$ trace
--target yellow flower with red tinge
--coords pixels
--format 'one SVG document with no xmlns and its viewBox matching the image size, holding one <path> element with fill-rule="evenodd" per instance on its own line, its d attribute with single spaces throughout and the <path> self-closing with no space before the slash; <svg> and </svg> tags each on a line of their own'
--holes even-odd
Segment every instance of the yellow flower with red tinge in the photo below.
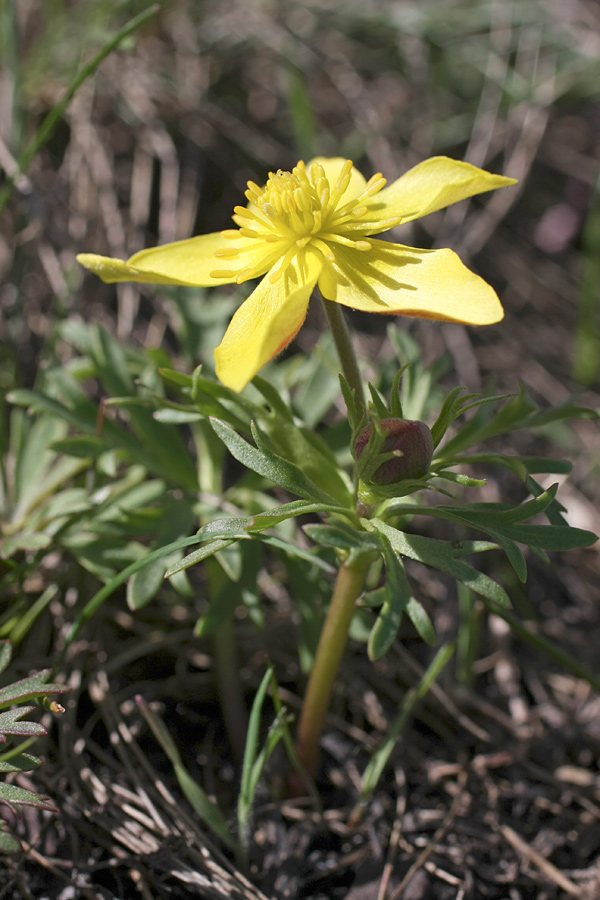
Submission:
<svg viewBox="0 0 600 900">
<path fill-rule="evenodd" d="M 409 222 L 474 195 L 516 183 L 513 179 L 486 172 L 469 164 L 444 157 L 434 157 L 415 166 L 389 186 L 379 173 L 367 181 L 347 159 L 318 157 L 306 165 L 300 161 L 291 172 L 272 172 L 263 188 L 249 181 L 246 206 L 235 206 L 233 220 L 238 228 L 204 235 L 139 252 L 126 261 L 82 253 L 76 259 L 106 282 L 126 281 L 206 287 L 262 279 L 234 315 L 215 354 L 217 376 L 224 385 L 240 392 L 264 365 L 288 345 L 304 322 L 312 290 L 318 285 L 323 298 L 361 311 L 421 317 L 475 325 L 493 324 L 503 318 L 503 309 L 493 288 L 464 266 L 454 251 L 416 249 L 372 237 L 403 223 Z"/>
</svg>

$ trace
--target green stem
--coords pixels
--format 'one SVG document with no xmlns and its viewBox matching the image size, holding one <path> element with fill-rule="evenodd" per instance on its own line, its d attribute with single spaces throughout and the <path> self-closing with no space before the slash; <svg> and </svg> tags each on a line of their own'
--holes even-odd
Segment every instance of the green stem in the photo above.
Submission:
<svg viewBox="0 0 600 900">
<path fill-rule="evenodd" d="M 243 762 L 248 722 L 248 715 L 243 699 L 243 691 L 240 675 L 233 617 L 227 617 L 215 631 L 213 639 L 216 678 L 221 708 L 230 744 L 235 759 L 238 764 Z"/>
<path fill-rule="evenodd" d="M 349 330 L 344 315 L 342 307 L 338 303 L 321 298 L 323 309 L 335 343 L 343 374 L 349 385 L 355 392 L 356 403 L 365 407 L 365 400 L 363 384 Z"/>
<path fill-rule="evenodd" d="M 355 602 L 362 592 L 371 559 L 366 555 L 361 555 L 357 560 L 342 564 L 339 570 L 330 606 L 320 638 L 315 660 L 304 699 L 300 719 L 296 744 L 298 757 L 310 776 L 314 776 L 317 767 L 320 739 L 330 701 L 333 686 L 344 650 L 351 620 L 355 610 Z"/>
</svg>

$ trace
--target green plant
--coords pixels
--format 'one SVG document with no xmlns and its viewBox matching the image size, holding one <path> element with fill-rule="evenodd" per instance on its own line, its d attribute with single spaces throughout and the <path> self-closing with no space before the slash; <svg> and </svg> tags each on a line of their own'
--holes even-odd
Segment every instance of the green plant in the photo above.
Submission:
<svg viewBox="0 0 600 900">
<path fill-rule="evenodd" d="M 22 680 L 11 683 L 0 689 L 0 739 L 4 749 L 0 756 L 0 773 L 4 776 L 32 771 L 39 767 L 43 761 L 26 751 L 38 738 L 47 734 L 46 729 L 41 724 L 21 720 L 40 704 L 55 713 L 63 712 L 59 703 L 50 698 L 62 695 L 70 690 L 66 685 L 49 682 L 50 670 L 44 670 Z M 31 806 L 52 812 L 58 811 L 50 798 L 36 793 L 12 783 L 0 783 L 0 802 L 15 812 L 21 806 Z M 6 822 L 0 824 L 0 852 L 11 853 L 20 850 L 21 844 L 7 829 Z M 6 671 L 11 659 L 12 651 L 9 641 L 0 641 L 0 674 Z M 12 746 L 15 739 L 23 739 L 18 745 Z M 37 705 L 23 705 L 32 702 Z"/>
</svg>

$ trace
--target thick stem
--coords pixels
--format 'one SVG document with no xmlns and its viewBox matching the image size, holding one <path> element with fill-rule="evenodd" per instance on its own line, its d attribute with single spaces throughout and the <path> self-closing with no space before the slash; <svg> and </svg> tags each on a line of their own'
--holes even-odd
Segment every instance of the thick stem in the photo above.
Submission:
<svg viewBox="0 0 600 900">
<path fill-rule="evenodd" d="M 331 697 L 332 689 L 346 644 L 349 627 L 355 608 L 355 602 L 362 592 L 370 562 L 369 556 L 363 555 L 353 562 L 342 564 L 339 570 L 330 606 L 322 632 L 304 700 L 299 724 L 296 745 L 298 757 L 310 775 L 314 776 L 317 767 L 320 739 Z"/>
<path fill-rule="evenodd" d="M 323 309 L 334 339 L 343 374 L 349 385 L 355 392 L 355 401 L 365 407 L 365 400 L 363 384 L 354 349 L 342 308 L 338 303 L 321 298 Z"/>
</svg>

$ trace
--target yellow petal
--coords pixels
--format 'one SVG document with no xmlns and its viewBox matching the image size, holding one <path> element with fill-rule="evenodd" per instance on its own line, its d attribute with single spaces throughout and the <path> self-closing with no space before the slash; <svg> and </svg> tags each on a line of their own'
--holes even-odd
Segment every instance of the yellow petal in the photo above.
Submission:
<svg viewBox="0 0 600 900">
<path fill-rule="evenodd" d="M 308 170 L 313 163 L 320 164 L 323 168 L 331 189 L 333 190 L 340 175 L 343 167 L 347 161 L 345 158 L 335 158 L 315 157 L 307 166 Z M 350 181 L 348 186 L 341 198 L 337 206 L 341 206 L 358 196 L 365 190 L 366 184 L 366 179 L 357 169 L 353 167 L 351 173 Z"/>
<path fill-rule="evenodd" d="M 210 272 L 222 270 L 239 269 L 241 264 L 236 260 L 232 261 L 220 259 L 214 255 L 217 250 L 232 250 L 245 244 L 245 239 L 227 239 L 217 232 L 153 248 L 140 251 L 125 262 L 121 260 L 89 254 L 79 254 L 76 260 L 107 283 L 129 281 L 157 284 L 165 284 L 195 286 L 210 286 L 226 284 L 235 281 L 235 276 L 212 278 Z"/>
<path fill-rule="evenodd" d="M 336 249 L 335 257 L 339 273 L 326 263 L 319 279 L 319 288 L 325 298 L 362 311 L 404 315 L 477 325 L 492 324 L 501 320 L 504 314 L 496 293 L 485 281 L 465 267 L 457 255 L 451 250 L 422 250 L 371 239 L 372 251 L 364 252 L 346 248 Z"/>
<path fill-rule="evenodd" d="M 489 173 L 470 164 L 445 157 L 433 157 L 417 165 L 379 193 L 366 204 L 369 210 L 362 219 L 367 223 L 371 220 L 401 216 L 404 223 L 424 216 L 474 195 L 517 183 L 514 179 Z"/>
<path fill-rule="evenodd" d="M 318 278 L 322 265 L 322 256 L 309 250 L 304 252 L 289 265 L 281 277 L 274 284 L 269 281 L 269 272 L 235 314 L 219 347 L 215 349 L 216 372 L 219 379 L 224 385 L 236 391 L 241 391 L 265 364 L 285 348 L 297 333 L 305 318 L 311 293 Z"/>
</svg>

